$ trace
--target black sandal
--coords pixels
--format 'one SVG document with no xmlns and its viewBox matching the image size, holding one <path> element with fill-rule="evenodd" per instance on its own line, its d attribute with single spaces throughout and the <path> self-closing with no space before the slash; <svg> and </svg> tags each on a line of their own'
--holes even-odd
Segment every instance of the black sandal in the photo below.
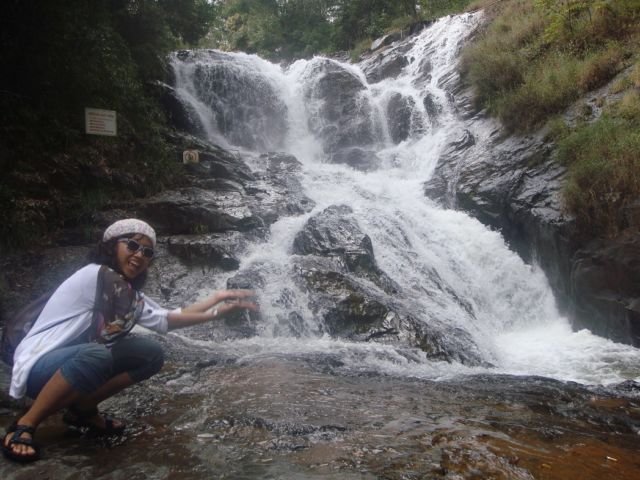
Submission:
<svg viewBox="0 0 640 480">
<path fill-rule="evenodd" d="M 35 461 L 40 458 L 40 446 L 32 439 L 35 434 L 35 428 L 30 426 L 13 423 L 8 429 L 2 441 L 2 448 L 4 456 L 10 460 L 22 463 L 27 463 Z M 18 454 L 12 449 L 12 445 L 16 445 L 16 444 L 29 446 L 35 451 L 30 454 Z M 7 446 L 6 441 L 8 434 L 13 434 Z M 32 438 L 24 438 L 21 436 L 25 433 L 30 434 Z"/>
<path fill-rule="evenodd" d="M 117 435 L 122 434 L 126 427 L 125 422 L 118 426 L 113 423 L 116 419 L 106 414 L 100 414 L 97 408 L 86 411 L 82 411 L 74 407 L 69 407 L 64 415 L 62 419 L 65 424 L 82 430 L 86 430 L 90 433 L 97 435 Z M 104 427 L 97 426 L 92 419 L 97 415 L 101 416 L 105 423 Z"/>
</svg>

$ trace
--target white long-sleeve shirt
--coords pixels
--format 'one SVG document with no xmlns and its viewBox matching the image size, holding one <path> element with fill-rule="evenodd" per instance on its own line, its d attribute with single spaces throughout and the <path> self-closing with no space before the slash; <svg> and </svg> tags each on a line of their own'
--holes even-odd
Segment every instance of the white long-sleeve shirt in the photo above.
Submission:
<svg viewBox="0 0 640 480">
<path fill-rule="evenodd" d="M 33 366 L 44 354 L 61 347 L 82 335 L 92 324 L 98 276 L 100 264 L 90 264 L 77 271 L 63 282 L 53 294 L 29 332 L 16 348 L 9 395 L 18 399 L 25 396 L 27 380 Z M 149 298 L 144 296 L 144 310 L 137 324 L 163 334 L 168 331 L 167 315 L 168 311 Z"/>
</svg>

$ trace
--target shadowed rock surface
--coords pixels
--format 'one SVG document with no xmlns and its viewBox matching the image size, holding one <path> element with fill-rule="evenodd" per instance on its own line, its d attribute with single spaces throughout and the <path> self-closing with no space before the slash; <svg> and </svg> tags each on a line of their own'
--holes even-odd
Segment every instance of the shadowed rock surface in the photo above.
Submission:
<svg viewBox="0 0 640 480">
<path fill-rule="evenodd" d="M 350 372 L 330 354 L 287 359 L 265 355 L 250 361 L 212 354 L 169 335 L 166 343 L 168 362 L 161 374 L 108 402 L 108 411 L 130 421 L 125 436 L 99 439 L 65 428 L 56 415 L 39 428 L 37 438 L 44 448 L 44 458 L 35 464 L 22 466 L 0 461 L 0 477 L 13 480 L 41 477 L 71 479 L 170 478 L 177 475 L 184 479 L 231 478 L 405 479 L 410 478 L 452 479 L 463 478 L 527 479 L 602 479 L 635 480 L 640 464 L 636 453 L 640 446 L 637 384 L 624 384 L 615 389 L 592 389 L 535 377 L 473 376 L 454 381 L 433 382 Z M 0 418 L 3 427 L 10 422 L 8 410 Z"/>
</svg>

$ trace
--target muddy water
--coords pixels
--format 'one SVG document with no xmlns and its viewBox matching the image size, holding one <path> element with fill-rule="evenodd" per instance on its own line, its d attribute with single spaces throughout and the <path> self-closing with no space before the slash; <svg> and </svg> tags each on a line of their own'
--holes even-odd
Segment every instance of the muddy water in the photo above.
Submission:
<svg viewBox="0 0 640 480">
<path fill-rule="evenodd" d="M 158 376 L 104 403 L 107 410 L 130 421 L 126 436 L 100 439 L 64 427 L 58 414 L 45 422 L 36 434 L 44 449 L 44 460 L 23 467 L 4 460 L 0 465 L 0 478 L 7 479 L 179 479 L 226 478 L 233 479 L 574 479 L 638 479 L 640 472 L 640 394 L 637 384 L 628 383 L 615 388 L 589 387 L 536 377 L 494 376 L 470 376 L 440 382 L 367 374 L 351 374 L 332 358 L 323 355 L 254 357 L 250 361 L 217 356 L 167 343 L 168 363 Z M 4 428 L 17 412 L 14 408 L 4 408 L 1 419 Z"/>
</svg>

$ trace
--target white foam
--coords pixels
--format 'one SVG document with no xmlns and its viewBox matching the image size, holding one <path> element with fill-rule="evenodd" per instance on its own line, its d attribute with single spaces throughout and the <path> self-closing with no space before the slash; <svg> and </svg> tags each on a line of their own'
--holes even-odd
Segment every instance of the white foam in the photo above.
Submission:
<svg viewBox="0 0 640 480">
<path fill-rule="evenodd" d="M 640 380 L 640 351 L 593 335 L 586 331 L 573 332 L 566 318 L 559 313 L 545 275 L 534 266 L 525 264 L 505 243 L 503 237 L 462 212 L 444 209 L 424 197 L 423 184 L 431 175 L 446 146 L 472 132 L 476 140 L 471 153 L 481 151 L 494 126 L 488 120 L 460 121 L 448 94 L 439 84 L 454 76 L 459 48 L 480 21 L 480 13 L 446 17 L 423 32 L 407 55 L 412 61 L 398 77 L 367 86 L 363 93 L 377 123 L 383 122 L 386 105 L 395 92 L 413 99 L 423 123 L 405 141 L 393 146 L 385 129 L 375 145 L 383 164 L 379 170 L 364 173 L 343 165 L 326 164 L 320 142 L 308 127 L 319 106 L 303 96 L 303 86 L 315 60 L 300 60 L 284 70 L 252 55 L 234 54 L 240 69 L 246 68 L 250 75 L 263 75 L 283 97 L 289 116 L 286 149 L 303 163 L 302 183 L 306 194 L 317 203 L 313 211 L 300 216 L 282 218 L 272 226 L 268 240 L 252 247 L 241 267 L 257 267 L 266 281 L 262 294 L 263 320 L 258 337 L 215 344 L 195 342 L 202 346 L 249 360 L 268 355 L 333 355 L 352 371 L 375 371 L 392 375 L 437 379 L 463 374 L 487 372 L 542 376 L 591 384 L 608 384 L 630 379 Z M 468 331 L 493 367 L 468 367 L 455 363 L 430 361 L 422 351 L 374 343 L 351 342 L 320 336 L 321 322 L 308 307 L 308 294 L 295 284 L 290 273 L 293 238 L 310 216 L 336 204 L 349 204 L 361 228 L 371 237 L 378 265 L 402 288 L 397 300 L 424 314 L 424 322 L 435 319 Z M 302 338 L 279 337 L 278 322 L 294 309 L 304 319 L 305 331 Z M 431 95 L 442 109 L 436 123 L 431 121 L 422 105 L 426 95 Z M 357 65 L 342 65 L 363 82 L 367 81 Z M 183 75 L 184 91 L 193 97 L 198 90 Z M 420 72 L 423 58 L 432 63 L 428 80 Z M 206 118 L 195 97 L 194 107 Z M 288 301 L 281 301 L 284 291 Z"/>
</svg>

